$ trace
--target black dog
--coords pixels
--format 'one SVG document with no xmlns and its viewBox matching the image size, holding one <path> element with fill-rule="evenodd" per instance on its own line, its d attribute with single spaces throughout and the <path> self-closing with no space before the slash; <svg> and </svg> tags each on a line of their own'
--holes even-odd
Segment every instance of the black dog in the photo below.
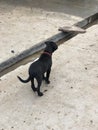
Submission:
<svg viewBox="0 0 98 130">
<path fill-rule="evenodd" d="M 59 47 L 56 45 L 57 44 L 51 41 L 47 41 L 46 43 L 45 41 L 46 47 L 44 51 L 41 55 L 39 59 L 33 63 L 31 65 L 29 69 L 29 76 L 27 80 L 24 80 L 22 79 L 18 76 L 17 76 L 21 82 L 26 83 L 30 81 L 31 81 L 31 86 L 34 92 L 37 91 L 37 92 L 39 96 L 43 96 L 43 94 L 44 93 L 40 92 L 40 87 L 43 79 L 44 80 L 45 80 L 48 85 L 50 83 L 49 78 L 51 70 L 52 62 L 52 53 Z M 34 83 L 34 78 L 36 78 L 38 85 L 36 89 Z M 46 76 L 43 75 L 46 73 Z"/>
</svg>

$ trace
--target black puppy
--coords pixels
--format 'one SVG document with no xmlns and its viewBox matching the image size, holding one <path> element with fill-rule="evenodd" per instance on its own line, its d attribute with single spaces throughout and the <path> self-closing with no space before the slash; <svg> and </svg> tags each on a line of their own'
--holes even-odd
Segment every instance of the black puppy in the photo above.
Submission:
<svg viewBox="0 0 98 130">
<path fill-rule="evenodd" d="M 46 47 L 44 51 L 39 58 L 39 59 L 31 64 L 29 70 L 29 76 L 27 80 L 24 80 L 22 79 L 18 76 L 17 76 L 20 81 L 24 83 L 26 83 L 30 81 L 31 81 L 31 86 L 34 92 L 37 91 L 37 92 L 39 96 L 43 96 L 43 94 L 44 93 L 40 92 L 40 87 L 43 79 L 44 80 L 45 80 L 48 85 L 50 83 L 49 78 L 51 70 L 52 62 L 52 53 L 59 47 L 56 45 L 57 44 L 51 41 L 47 41 L 46 43 L 45 41 Z M 36 89 L 34 83 L 34 78 L 36 78 L 38 85 Z M 46 78 L 44 75 L 46 72 Z"/>
</svg>

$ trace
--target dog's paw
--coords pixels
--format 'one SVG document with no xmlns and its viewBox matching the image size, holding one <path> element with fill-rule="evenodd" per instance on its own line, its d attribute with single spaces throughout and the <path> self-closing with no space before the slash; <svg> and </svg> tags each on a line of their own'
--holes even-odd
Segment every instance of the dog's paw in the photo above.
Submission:
<svg viewBox="0 0 98 130">
<path fill-rule="evenodd" d="M 36 90 L 38 89 L 32 86 L 31 87 L 34 92 L 38 91 Z"/>
<path fill-rule="evenodd" d="M 36 92 L 37 90 L 37 88 L 33 88 L 33 91 Z"/>
<path fill-rule="evenodd" d="M 43 96 L 43 93 L 41 92 L 37 94 L 39 95 L 37 96 Z"/>
<path fill-rule="evenodd" d="M 45 81 L 47 82 L 45 83 L 50 84 L 50 81 L 48 80 Z"/>
</svg>

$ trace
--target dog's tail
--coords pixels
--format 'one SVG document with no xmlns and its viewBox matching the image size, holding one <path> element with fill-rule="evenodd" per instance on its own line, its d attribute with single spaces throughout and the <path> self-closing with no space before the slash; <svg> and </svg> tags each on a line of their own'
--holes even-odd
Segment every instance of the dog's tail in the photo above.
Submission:
<svg viewBox="0 0 98 130">
<path fill-rule="evenodd" d="M 24 80 L 20 77 L 18 75 L 17 77 L 21 82 L 26 83 L 30 81 L 30 77 L 27 78 L 29 79 Z"/>
</svg>

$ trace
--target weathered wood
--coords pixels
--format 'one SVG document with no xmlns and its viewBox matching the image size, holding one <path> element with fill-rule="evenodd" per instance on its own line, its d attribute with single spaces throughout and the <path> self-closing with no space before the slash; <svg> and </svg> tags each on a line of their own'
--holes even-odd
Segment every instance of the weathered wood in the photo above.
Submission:
<svg viewBox="0 0 98 130">
<path fill-rule="evenodd" d="M 87 31 L 77 26 L 73 25 L 74 26 L 67 26 L 61 27 L 57 30 L 64 32 L 72 32 L 81 33 L 85 33 Z"/>
<path fill-rule="evenodd" d="M 57 44 L 58 45 L 64 42 L 77 35 L 79 33 L 77 32 L 61 32 L 49 38 L 44 41 L 41 42 L 34 46 L 33 46 L 27 50 L 26 50 L 22 52 L 18 55 L 16 55 L 16 56 L 9 59 L 1 63 L 0 64 L 0 76 L 1 76 L 8 72 L 7 68 L 8 70 L 8 68 L 12 70 L 16 68 L 21 65 L 19 63 L 23 61 L 25 59 L 32 56 L 37 53 L 41 52 L 45 47 L 45 46 L 44 42 L 48 40 L 56 42 Z M 91 27 L 93 23 L 94 24 L 95 21 L 98 20 L 98 13 L 95 14 L 75 24 L 74 25 L 81 28 L 85 29 L 89 27 L 90 25 Z M 11 69 L 12 67 L 13 69 Z M 28 64 L 28 61 L 27 62 Z"/>
</svg>

